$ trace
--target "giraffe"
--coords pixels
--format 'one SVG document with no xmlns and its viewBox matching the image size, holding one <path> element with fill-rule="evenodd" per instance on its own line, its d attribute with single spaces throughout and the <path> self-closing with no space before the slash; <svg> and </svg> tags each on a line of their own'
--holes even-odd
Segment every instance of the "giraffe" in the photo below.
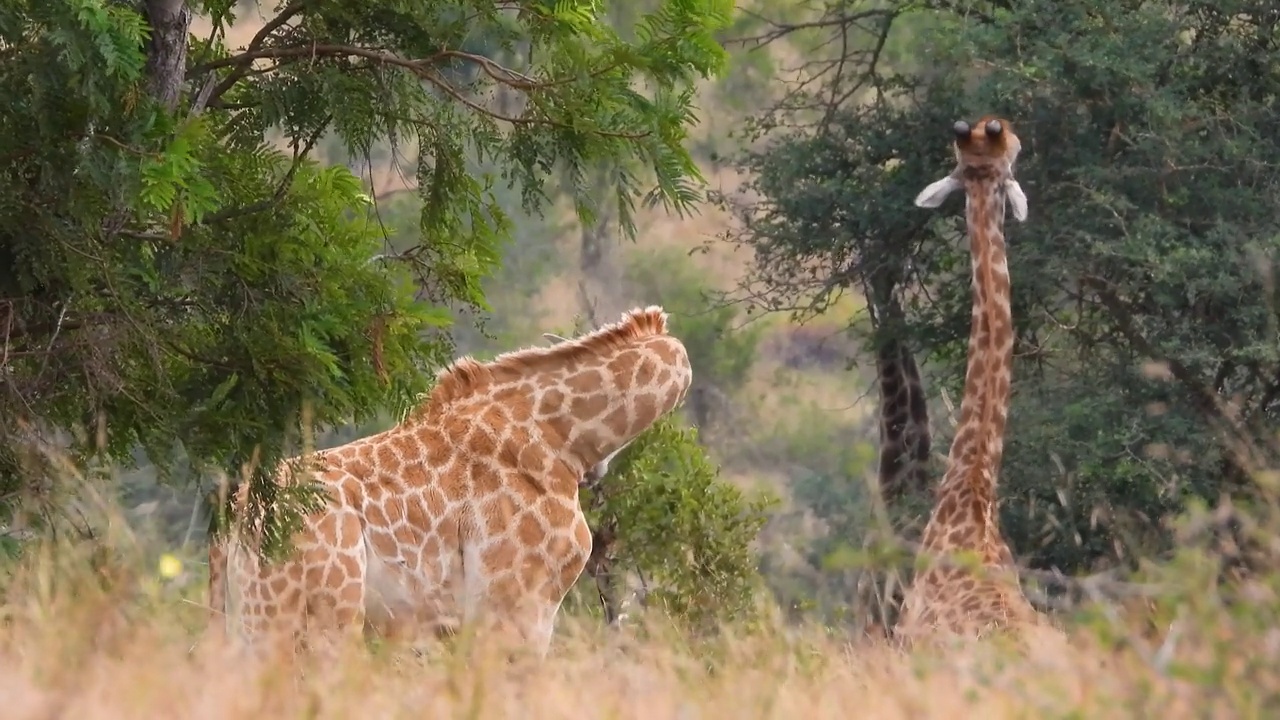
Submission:
<svg viewBox="0 0 1280 720">
<path fill-rule="evenodd" d="M 961 120 L 954 124 L 956 168 L 950 175 L 929 185 L 915 198 L 917 207 L 937 208 L 953 190 L 963 188 L 966 196 L 966 218 L 972 258 L 973 310 L 960 422 L 948 454 L 946 471 L 935 493 L 935 505 L 921 540 L 919 569 L 907 595 L 895 633 L 905 645 L 935 633 L 981 638 L 994 630 L 1046 627 L 1049 622 L 1028 603 L 1013 567 L 1013 556 L 998 527 L 996 489 L 1010 394 L 1013 336 L 1009 278 L 1003 229 L 1007 202 L 1018 221 L 1026 220 L 1026 199 L 1013 177 L 1013 167 L 1021 144 L 1008 120 L 987 115 L 973 125 Z M 962 551 L 975 554 L 980 570 L 973 572 L 956 564 L 933 564 L 927 559 Z"/>
<path fill-rule="evenodd" d="M 918 532 L 910 506 L 911 501 L 927 497 L 925 491 L 930 485 L 928 472 L 932 439 L 923 382 L 911 349 L 898 333 L 904 316 L 901 306 L 893 295 L 902 278 L 890 265 L 880 266 L 872 281 L 868 298 L 872 319 L 876 326 L 876 366 L 879 397 L 879 433 L 878 488 L 882 502 L 890 514 L 890 525 L 884 529 L 914 537 Z M 883 570 L 871 569 L 858 579 L 856 607 L 870 610 L 866 634 L 871 637 L 886 637 L 901 608 L 903 592 L 902 574 L 894 568 Z M 871 531 L 864 542 L 869 545 L 885 540 L 880 532 Z"/>
<path fill-rule="evenodd" d="M 586 471 L 579 483 L 579 487 L 593 487 L 599 484 L 604 478 L 613 459 L 629 446 L 634 439 L 632 438 L 623 443 L 604 458 Z M 553 344 L 568 342 L 568 339 L 553 333 L 543 333 L 543 337 Z"/>
<path fill-rule="evenodd" d="M 610 628 L 616 630 L 621 628 L 626 615 L 623 608 L 629 603 L 625 600 L 619 602 L 609 585 L 613 562 L 613 551 L 617 536 L 615 523 L 606 519 L 592 529 L 592 543 L 591 552 L 584 570 L 595 582 L 606 624 Z M 589 488 L 592 493 L 590 505 L 599 510 L 603 501 L 603 481 L 614 458 L 630 445 L 629 440 L 587 471 L 579 483 L 579 488 Z M 568 341 L 564 337 L 551 333 L 543 333 L 543 338 L 554 344 Z"/>
<path fill-rule="evenodd" d="M 448 635 L 474 622 L 545 657 L 561 601 L 583 570 L 591 551 L 591 533 L 579 505 L 578 487 L 629 442 L 685 399 L 693 375 L 684 345 L 667 331 L 667 315 L 659 306 L 625 312 L 620 321 L 553 347 L 524 348 L 482 363 L 465 356 L 441 371 L 427 398 L 402 423 L 386 431 L 308 456 L 330 498 L 323 508 L 305 517 L 289 558 L 265 564 L 254 551 L 256 529 L 243 520 L 248 484 L 238 488 L 233 532 L 210 546 L 210 605 L 224 615 L 228 634 L 241 640 L 309 640 L 314 631 L 340 641 L 366 629 L 407 624 Z M 282 465 L 278 476 L 283 482 L 292 472 Z"/>
</svg>

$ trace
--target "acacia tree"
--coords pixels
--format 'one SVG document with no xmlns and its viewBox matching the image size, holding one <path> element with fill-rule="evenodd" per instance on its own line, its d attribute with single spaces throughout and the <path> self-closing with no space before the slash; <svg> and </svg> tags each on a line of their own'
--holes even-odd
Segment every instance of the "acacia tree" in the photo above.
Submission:
<svg viewBox="0 0 1280 720">
<path fill-rule="evenodd" d="M 746 229 L 735 238 L 756 251 L 756 271 L 747 290 L 776 306 L 821 310 L 825 298 L 851 285 L 873 283 L 875 269 L 907 249 L 906 329 L 933 362 L 932 387 L 959 388 L 969 321 L 969 288 L 961 213 L 926 213 L 911 206 L 914 194 L 949 168 L 948 128 L 955 119 L 993 111 L 1011 118 L 1024 144 L 1017 173 L 1031 200 L 1031 221 L 1008 226 L 1017 334 L 1015 392 L 1002 480 L 1002 521 L 1016 552 L 1035 565 L 1080 570 L 1123 563 L 1170 548 L 1166 518 L 1192 499 L 1248 498 L 1252 465 L 1276 458 L 1240 455 L 1239 441 L 1258 443 L 1280 422 L 1280 300 L 1271 274 L 1280 250 L 1280 129 L 1276 106 L 1280 77 L 1260 59 L 1275 51 L 1277 16 L 1271 4 L 1241 1 L 1186 7 L 1155 0 L 1118 5 L 1092 0 L 1016 3 L 889 3 L 872 10 L 849 0 L 832 0 L 812 19 L 774 28 L 780 37 L 798 29 L 848 40 L 824 45 L 841 56 L 819 67 L 775 109 L 756 118 L 752 138 L 761 141 L 740 159 L 762 201 L 742 215 Z M 884 50 L 905 20 L 938 32 L 916 34 L 912 66 L 886 64 Z"/>
<path fill-rule="evenodd" d="M 495 266 L 510 223 L 492 193 L 502 179 L 520 189 L 526 208 L 541 207 L 545 180 L 556 167 L 635 158 L 646 170 L 651 190 L 636 184 L 618 190 L 683 210 L 698 199 L 699 172 L 681 145 L 692 114 L 692 81 L 718 71 L 724 53 L 711 34 L 727 22 L 730 5 L 722 0 L 668 0 L 638 18 L 630 42 L 597 19 L 600 3 L 449 1 L 284 0 L 245 48 L 230 49 L 223 40 L 236 12 L 233 0 L 15 0 L 0 7 L 0 265 L 12 269 L 0 278 L 0 416 L 0 497 L 11 514 L 15 499 L 57 482 L 47 446 L 65 448 L 81 465 L 94 457 L 129 462 L 140 451 L 166 474 L 185 464 L 194 473 L 248 467 L 252 508 L 286 509 L 305 499 L 263 481 L 291 446 L 291 430 L 305 406 L 319 425 L 362 421 L 381 408 L 406 408 L 424 388 L 428 370 L 449 358 L 450 307 L 484 307 L 480 282 Z M 319 167 L 308 154 L 328 132 L 338 135 L 353 155 L 387 140 L 417 144 L 421 242 L 382 257 L 383 233 L 359 180 L 343 167 Z M 265 549 L 280 548 L 298 513 L 269 512 Z M 207 38 L 191 34 L 193 12 L 211 20 Z M 468 157 L 494 164 L 498 172 L 470 174 Z M 486 95 L 499 85 L 508 91 L 502 111 Z"/>
</svg>

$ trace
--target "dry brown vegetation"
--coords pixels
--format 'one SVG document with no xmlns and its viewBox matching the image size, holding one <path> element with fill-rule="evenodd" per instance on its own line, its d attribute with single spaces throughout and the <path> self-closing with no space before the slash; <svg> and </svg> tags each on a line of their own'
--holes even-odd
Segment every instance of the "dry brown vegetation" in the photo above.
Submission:
<svg viewBox="0 0 1280 720">
<path fill-rule="evenodd" d="M 249 718 L 446 717 L 613 718 L 872 717 L 876 718 L 1153 717 L 1258 717 L 1280 687 L 1280 629 L 1276 629 L 1276 582 L 1254 580 L 1247 592 L 1227 603 L 1216 588 L 1208 556 L 1190 551 L 1168 568 L 1149 570 L 1150 587 L 1161 589 L 1152 612 L 1135 613 L 1145 602 L 1100 605 L 1092 620 L 1059 618 L 1070 630 L 1072 648 L 1033 647 L 1027 656 L 1015 656 L 999 640 L 903 653 L 876 639 L 840 637 L 829 630 L 764 622 L 751 627 L 728 627 L 719 638 L 698 641 L 643 619 L 615 634 L 581 618 L 563 616 L 549 658 L 508 663 L 465 643 L 426 657 L 372 643 L 339 658 L 307 661 L 295 668 L 239 655 L 208 631 L 204 574 L 198 546 L 168 553 L 100 502 L 81 502 L 98 535 L 94 542 L 51 541 L 30 547 L 24 560 L 0 567 L 0 690 L 5 718 Z"/>
<path fill-rule="evenodd" d="M 1076 649 L 1053 657 L 1038 653 L 1014 662 L 995 645 L 903 655 L 874 641 L 844 642 L 815 630 L 760 630 L 697 649 L 671 635 L 610 637 L 571 621 L 563 622 L 550 657 L 542 662 L 500 663 L 479 650 L 423 659 L 407 653 L 357 651 L 334 662 L 309 665 L 297 676 L 282 666 L 246 660 L 200 634 L 205 610 L 182 597 L 203 583 L 166 581 L 143 575 L 108 583 L 84 570 L 85 562 L 71 546 L 62 546 L 56 561 L 30 562 L 11 579 L 0 640 L 0 696 L 5 699 L 5 717 L 14 720 L 55 717 L 96 718 L 183 717 L 199 718 L 496 717 L 564 718 L 925 717 L 1245 717 L 1256 716 L 1268 690 L 1256 682 L 1276 678 L 1273 670 L 1258 674 L 1257 661 L 1275 657 L 1274 637 L 1251 635 L 1225 615 L 1212 633 L 1187 631 L 1180 646 L 1150 655 L 1138 648 L 1107 652 L 1087 630 L 1075 633 Z M 1175 669 L 1179 661 L 1202 668 L 1196 673 Z"/>
</svg>

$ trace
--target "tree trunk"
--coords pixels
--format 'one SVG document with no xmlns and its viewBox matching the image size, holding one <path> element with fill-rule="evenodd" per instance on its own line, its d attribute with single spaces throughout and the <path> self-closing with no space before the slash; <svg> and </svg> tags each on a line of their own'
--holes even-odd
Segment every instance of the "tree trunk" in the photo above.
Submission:
<svg viewBox="0 0 1280 720">
<path fill-rule="evenodd" d="M 148 92 L 167 109 L 172 111 L 177 108 L 185 80 L 188 42 L 192 13 L 185 0 L 145 0 L 144 11 L 152 30 L 147 49 L 148 58 L 146 66 Z"/>
</svg>

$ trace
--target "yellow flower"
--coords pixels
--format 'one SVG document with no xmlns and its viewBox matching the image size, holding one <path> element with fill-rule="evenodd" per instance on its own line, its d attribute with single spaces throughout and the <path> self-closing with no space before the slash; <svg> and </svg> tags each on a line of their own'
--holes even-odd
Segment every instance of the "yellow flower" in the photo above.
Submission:
<svg viewBox="0 0 1280 720">
<path fill-rule="evenodd" d="M 179 575 L 182 571 L 182 562 L 175 556 L 169 553 L 165 553 L 160 557 L 158 567 L 159 574 L 166 579 L 171 579 Z"/>
</svg>

